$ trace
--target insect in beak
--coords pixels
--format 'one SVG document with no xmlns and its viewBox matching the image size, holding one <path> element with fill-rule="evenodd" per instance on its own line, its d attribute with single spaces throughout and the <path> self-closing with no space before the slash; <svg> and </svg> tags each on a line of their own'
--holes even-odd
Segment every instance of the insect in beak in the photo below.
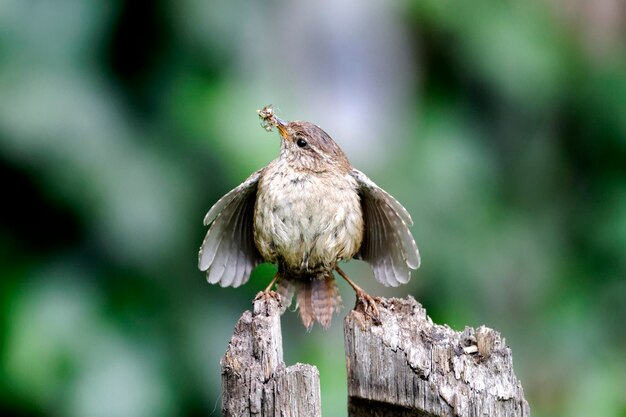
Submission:
<svg viewBox="0 0 626 417">
<path fill-rule="evenodd" d="M 278 129 L 280 134 L 283 139 L 287 139 L 288 135 L 287 127 L 288 123 L 281 119 L 276 116 L 273 109 L 271 105 L 267 105 L 263 109 L 257 110 L 262 126 L 265 130 L 270 131 L 275 127 Z"/>
</svg>

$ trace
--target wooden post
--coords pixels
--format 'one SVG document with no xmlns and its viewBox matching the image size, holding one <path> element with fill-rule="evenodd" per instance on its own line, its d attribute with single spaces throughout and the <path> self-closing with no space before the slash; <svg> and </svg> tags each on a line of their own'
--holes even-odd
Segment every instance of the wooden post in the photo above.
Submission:
<svg viewBox="0 0 626 417">
<path fill-rule="evenodd" d="M 485 416 L 496 417 L 513 416 L 528 417 L 530 413 L 522 388 L 513 371 L 511 351 L 497 332 L 485 327 L 457 332 L 444 325 L 434 325 L 420 304 L 410 297 L 406 299 L 381 299 L 379 306 L 381 323 L 376 325 L 358 310 L 349 312 L 344 323 L 345 344 L 348 373 L 348 412 L 350 417 L 439 417 L 448 416 L 471 417 Z M 278 300 L 268 297 L 255 300 L 253 312 L 246 311 L 238 322 L 226 353 L 222 359 L 222 416 L 268 416 L 321 417 L 319 374 L 314 366 L 303 364 L 286 367 L 283 361 L 280 319 L 281 311 Z"/>
<path fill-rule="evenodd" d="M 445 416 L 474 417 L 483 416 L 498 417 L 511 416 L 528 417 L 530 413 L 522 388 L 513 371 L 511 350 L 506 346 L 505 341 L 496 331 L 482 326 L 476 330 L 468 327 L 462 332 L 455 332 L 448 326 L 434 324 L 420 304 L 411 297 L 407 299 L 382 299 L 380 305 L 381 325 L 374 325 L 359 311 L 351 311 L 345 319 L 344 333 L 348 373 L 348 398 L 349 417 L 380 417 L 384 416 L 419 417 Z"/>
<path fill-rule="evenodd" d="M 280 318 L 281 312 L 278 300 L 267 297 L 258 299 L 254 303 L 253 312 L 247 311 L 243 314 L 237 324 L 226 353 L 221 360 L 222 376 L 222 416 L 255 416 L 262 417 L 277 416 L 293 417 L 302 416 L 321 417 L 319 373 L 316 367 L 305 364 L 298 364 L 288 367 L 284 367 Z"/>
</svg>

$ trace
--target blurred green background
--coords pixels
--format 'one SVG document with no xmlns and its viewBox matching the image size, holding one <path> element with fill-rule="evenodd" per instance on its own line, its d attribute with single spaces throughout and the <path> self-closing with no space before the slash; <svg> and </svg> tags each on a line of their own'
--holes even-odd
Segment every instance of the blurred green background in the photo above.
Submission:
<svg viewBox="0 0 626 417">
<path fill-rule="evenodd" d="M 313 120 L 334 137 L 358 167 L 407 206 L 415 221 L 413 229 L 424 262 L 407 286 L 388 290 L 375 282 L 368 265 L 355 261 L 348 264 L 348 273 L 373 295 L 416 296 L 437 322 L 460 328 L 485 324 L 502 332 L 510 347 L 534 416 L 626 416 L 626 4 L 621 0 L 452 1 L 448 0 L 283 2 L 240 0 L 163 0 L 152 2 L 77 0 L 0 0 L 0 170 L 4 192 L 0 222 L 0 412 L 14 416 L 137 417 L 220 415 L 220 360 L 237 319 L 272 276 L 273 266 L 259 266 L 246 286 L 236 289 L 209 286 L 196 268 L 197 250 L 206 231 L 201 222 L 206 211 L 222 195 L 276 156 L 280 140 L 260 128 L 255 109 L 273 102 L 281 118 Z M 346 416 L 346 386 L 341 321 L 355 300 L 352 291 L 341 282 L 345 308 L 329 331 L 306 332 L 293 311 L 282 316 L 286 362 L 308 362 L 320 367 L 324 416 Z"/>
</svg>

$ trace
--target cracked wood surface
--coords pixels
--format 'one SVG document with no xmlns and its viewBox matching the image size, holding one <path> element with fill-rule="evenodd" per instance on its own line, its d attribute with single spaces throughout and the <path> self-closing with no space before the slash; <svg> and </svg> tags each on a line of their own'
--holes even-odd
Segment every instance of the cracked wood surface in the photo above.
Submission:
<svg viewBox="0 0 626 417">
<path fill-rule="evenodd" d="M 286 368 L 283 358 L 282 340 L 280 320 L 281 311 L 277 300 L 270 297 L 255 300 L 253 311 L 246 311 L 241 317 L 237 324 L 226 353 L 221 359 L 222 379 L 222 416 L 270 416 L 293 417 L 302 416 L 321 417 L 319 374 L 316 367 L 305 364 L 297 364 Z"/>
<path fill-rule="evenodd" d="M 410 297 L 406 299 L 381 299 L 379 305 L 381 324 L 376 326 L 358 310 L 349 312 L 344 323 L 345 344 L 348 374 L 348 412 L 351 417 L 374 417 L 511 416 L 528 417 L 530 413 L 522 388 L 513 371 L 511 351 L 497 332 L 484 326 L 477 329 L 467 328 L 462 332 L 455 332 L 447 326 L 434 324 L 419 303 Z M 314 366 L 301 364 L 285 367 L 283 357 L 279 302 L 275 298 L 267 297 L 255 301 L 253 311 L 245 311 L 237 324 L 226 353 L 222 359 L 222 416 L 254 416 L 321 417 L 319 374 Z M 336 415 L 342 415 L 344 411 L 339 409 Z"/>
<path fill-rule="evenodd" d="M 521 385 L 513 371 L 511 351 L 499 333 L 483 326 L 475 330 L 468 327 L 462 332 L 455 332 L 448 326 L 434 324 L 420 304 L 411 297 L 407 299 L 382 299 L 379 305 L 381 325 L 374 325 L 357 310 L 351 311 L 346 318 L 344 325 L 345 346 L 348 372 L 349 417 L 414 416 L 459 416 L 463 417 L 486 416 L 511 416 L 528 417 L 530 413 Z"/>
</svg>

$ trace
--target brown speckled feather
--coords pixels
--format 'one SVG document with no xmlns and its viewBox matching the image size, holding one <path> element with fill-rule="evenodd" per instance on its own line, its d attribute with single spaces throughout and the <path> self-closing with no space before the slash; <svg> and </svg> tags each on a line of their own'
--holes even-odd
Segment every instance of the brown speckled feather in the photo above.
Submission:
<svg viewBox="0 0 626 417">
<path fill-rule="evenodd" d="M 312 282 L 309 280 L 299 280 L 297 283 L 297 307 L 299 310 L 301 319 L 304 325 L 308 331 L 310 331 L 315 321 L 315 314 L 312 305 Z"/>
<path fill-rule="evenodd" d="M 309 331 L 316 320 L 327 330 L 331 323 L 333 314 L 341 309 L 342 305 L 342 300 L 335 280 L 331 273 L 322 273 L 315 276 L 284 278 L 279 280 L 277 284 L 277 291 L 280 296 L 283 310 L 290 306 L 294 292 L 297 294 L 297 307 L 300 311 L 300 315 L 304 325 Z"/>
<path fill-rule="evenodd" d="M 332 320 L 333 313 L 338 311 L 341 307 L 342 303 L 338 288 L 333 277 L 329 274 L 326 278 L 320 279 L 315 279 L 311 282 L 312 288 L 312 297 L 311 304 L 315 318 L 322 326 L 325 330 L 329 328 Z"/>
</svg>

